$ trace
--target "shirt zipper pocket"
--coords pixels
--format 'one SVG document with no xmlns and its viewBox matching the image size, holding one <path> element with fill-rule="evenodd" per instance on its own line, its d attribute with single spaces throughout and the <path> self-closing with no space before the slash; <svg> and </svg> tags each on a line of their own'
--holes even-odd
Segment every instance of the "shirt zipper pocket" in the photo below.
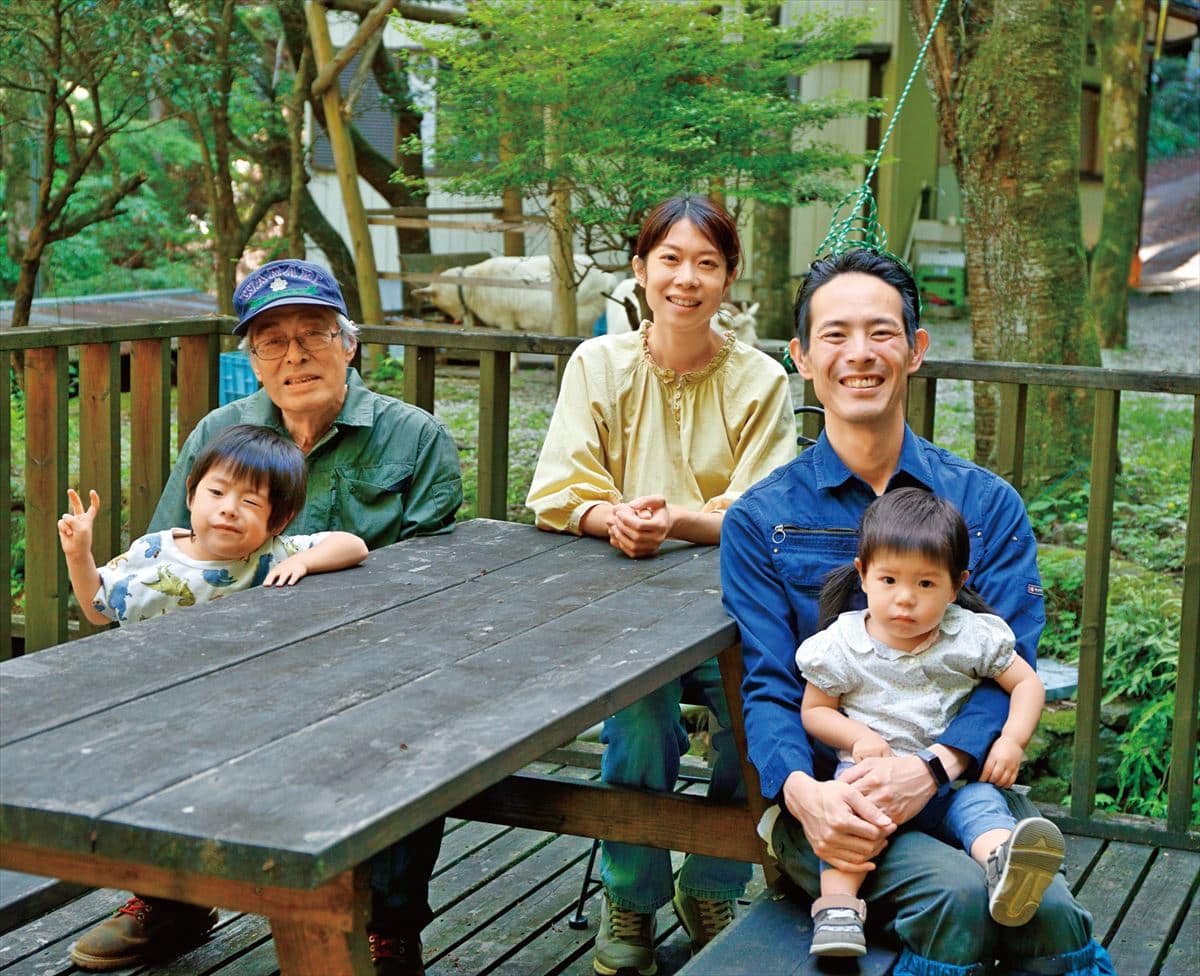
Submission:
<svg viewBox="0 0 1200 976">
<path fill-rule="evenodd" d="M 857 535 L 857 529 L 833 528 L 823 528 L 819 529 L 807 528 L 781 523 L 773 527 L 771 539 L 772 543 L 777 545 L 785 541 L 787 534 L 792 533 L 800 535 Z"/>
</svg>

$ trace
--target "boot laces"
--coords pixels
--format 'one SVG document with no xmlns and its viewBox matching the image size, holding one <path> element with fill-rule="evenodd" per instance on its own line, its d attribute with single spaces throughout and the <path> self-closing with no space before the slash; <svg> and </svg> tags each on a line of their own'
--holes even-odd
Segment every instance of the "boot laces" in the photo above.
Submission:
<svg viewBox="0 0 1200 976">
<path fill-rule="evenodd" d="M 133 895 L 125 904 L 118 908 L 116 914 L 125 914 L 137 917 L 144 913 L 152 910 L 152 906 L 139 897 Z"/>
<path fill-rule="evenodd" d="M 371 931 L 368 935 L 368 942 L 372 960 L 375 961 L 383 959 L 403 959 L 406 954 L 406 941 L 400 938 L 385 936 Z"/>
<path fill-rule="evenodd" d="M 643 938 L 644 916 L 636 911 L 609 902 L 609 912 L 610 934 L 615 940 L 624 942 L 637 941 Z"/>
<path fill-rule="evenodd" d="M 732 900 L 724 900 L 696 898 L 695 901 L 702 929 L 706 938 L 711 939 L 718 934 L 733 921 L 734 913 Z"/>
</svg>

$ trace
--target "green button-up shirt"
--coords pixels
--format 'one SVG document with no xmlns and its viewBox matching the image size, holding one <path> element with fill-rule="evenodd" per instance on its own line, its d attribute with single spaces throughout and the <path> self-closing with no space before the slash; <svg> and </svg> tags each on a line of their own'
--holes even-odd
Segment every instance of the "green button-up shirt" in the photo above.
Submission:
<svg viewBox="0 0 1200 976">
<path fill-rule="evenodd" d="M 307 455 L 308 482 L 305 506 L 288 527 L 289 534 L 308 534 L 328 530 L 343 530 L 360 536 L 371 550 L 411 536 L 449 530 L 463 498 L 457 447 L 444 425 L 422 409 L 368 390 L 355 370 L 348 367 L 346 399 L 333 425 Z M 245 423 L 270 427 L 290 439 L 280 412 L 262 388 L 254 394 L 221 407 L 206 416 L 186 440 L 151 520 L 150 532 L 189 525 L 186 479 L 198 454 L 216 433 L 229 426 Z"/>
</svg>

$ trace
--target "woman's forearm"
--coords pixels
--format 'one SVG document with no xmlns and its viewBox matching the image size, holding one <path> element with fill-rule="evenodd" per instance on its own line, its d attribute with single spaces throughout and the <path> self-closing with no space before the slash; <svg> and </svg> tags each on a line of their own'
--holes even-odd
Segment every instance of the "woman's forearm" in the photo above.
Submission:
<svg viewBox="0 0 1200 976">
<path fill-rule="evenodd" d="M 723 511 L 706 513 L 691 511 L 675 505 L 668 506 L 671 517 L 671 527 L 668 533 L 669 538 L 700 544 L 715 545 L 720 544 L 721 527 L 724 515 Z"/>
</svg>

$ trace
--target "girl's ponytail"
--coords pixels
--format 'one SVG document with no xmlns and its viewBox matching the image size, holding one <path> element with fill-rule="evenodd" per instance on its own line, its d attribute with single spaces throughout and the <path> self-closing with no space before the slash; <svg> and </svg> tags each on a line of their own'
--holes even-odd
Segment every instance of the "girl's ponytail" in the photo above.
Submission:
<svg viewBox="0 0 1200 976">
<path fill-rule="evenodd" d="M 853 562 L 832 570 L 825 578 L 818 597 L 819 629 L 825 629 L 843 612 L 849 608 L 850 600 L 860 587 L 860 577 L 857 569 Z"/>
<path fill-rule="evenodd" d="M 974 613 L 997 615 L 995 610 L 984 600 L 980 594 L 969 586 L 965 585 L 960 590 L 954 602 L 963 608 Z"/>
</svg>

